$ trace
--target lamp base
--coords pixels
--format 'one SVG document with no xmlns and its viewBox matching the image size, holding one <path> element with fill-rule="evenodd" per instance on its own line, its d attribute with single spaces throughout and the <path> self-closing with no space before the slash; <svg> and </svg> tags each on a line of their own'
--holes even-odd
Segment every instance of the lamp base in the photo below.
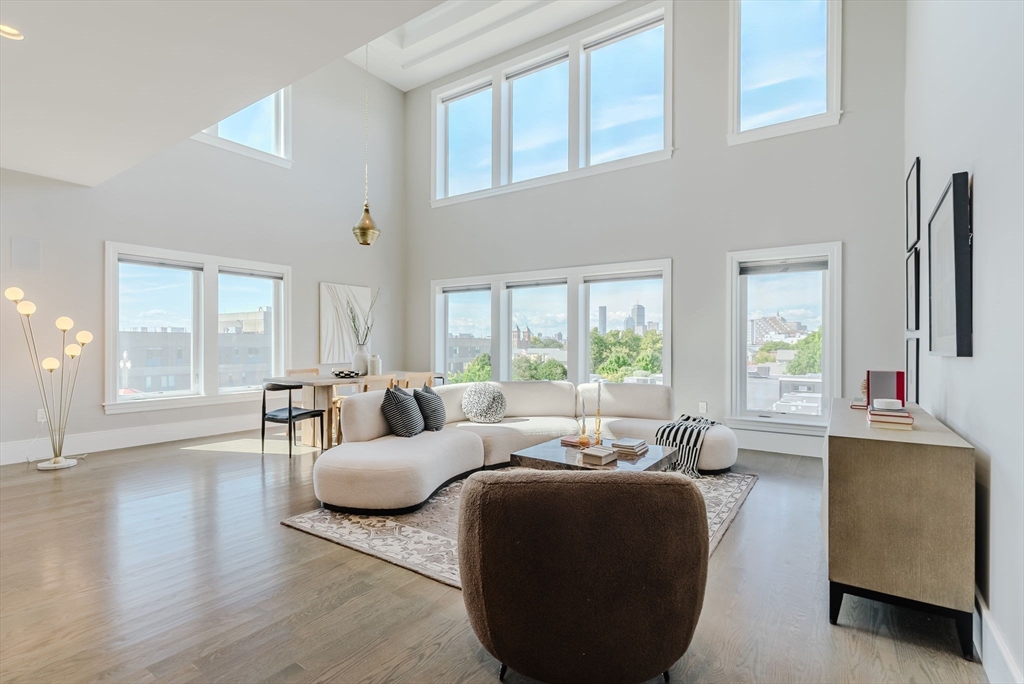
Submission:
<svg viewBox="0 0 1024 684">
<path fill-rule="evenodd" d="M 37 465 L 37 470 L 55 470 L 69 468 L 77 465 L 77 459 L 66 459 L 61 457 L 56 459 L 49 459 L 44 461 L 40 461 Z"/>
</svg>

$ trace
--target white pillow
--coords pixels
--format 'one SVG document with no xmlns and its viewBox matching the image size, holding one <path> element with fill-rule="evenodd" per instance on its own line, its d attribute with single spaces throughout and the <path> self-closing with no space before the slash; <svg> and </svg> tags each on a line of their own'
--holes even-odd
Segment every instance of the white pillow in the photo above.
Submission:
<svg viewBox="0 0 1024 684">
<path fill-rule="evenodd" d="M 498 423 L 503 419 L 506 409 L 506 400 L 502 392 L 497 386 L 487 383 L 474 383 L 465 392 L 462 398 L 461 407 L 466 416 L 470 421 L 478 423 Z"/>
</svg>

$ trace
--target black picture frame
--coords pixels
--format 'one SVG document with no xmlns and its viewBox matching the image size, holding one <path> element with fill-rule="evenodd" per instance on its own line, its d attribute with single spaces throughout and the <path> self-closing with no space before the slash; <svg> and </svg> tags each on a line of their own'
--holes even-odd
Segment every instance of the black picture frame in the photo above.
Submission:
<svg viewBox="0 0 1024 684">
<path fill-rule="evenodd" d="M 913 332 L 919 330 L 920 324 L 919 284 L 920 280 L 920 252 L 919 248 L 914 248 L 907 256 L 905 265 L 906 275 L 906 331 Z"/>
<path fill-rule="evenodd" d="M 952 175 L 928 221 L 929 349 L 930 354 L 938 356 L 969 357 L 973 355 L 972 333 L 973 329 L 972 288 L 972 239 L 969 173 L 959 172 Z"/>
<path fill-rule="evenodd" d="M 906 251 L 910 252 L 919 242 L 921 234 L 920 197 L 920 157 L 916 157 L 907 176 L 905 183 L 906 236 Z"/>
<path fill-rule="evenodd" d="M 919 403 L 919 376 L 920 348 L 919 337 L 906 338 L 905 393 L 905 398 L 907 402 Z"/>
</svg>

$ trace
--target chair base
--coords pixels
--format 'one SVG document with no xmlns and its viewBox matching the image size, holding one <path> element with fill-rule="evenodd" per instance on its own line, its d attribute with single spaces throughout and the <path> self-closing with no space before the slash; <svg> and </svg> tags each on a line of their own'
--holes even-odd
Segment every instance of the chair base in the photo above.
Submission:
<svg viewBox="0 0 1024 684">
<path fill-rule="evenodd" d="M 508 669 L 506 665 L 502 663 L 500 666 L 499 675 L 499 681 L 503 681 Z"/>
</svg>

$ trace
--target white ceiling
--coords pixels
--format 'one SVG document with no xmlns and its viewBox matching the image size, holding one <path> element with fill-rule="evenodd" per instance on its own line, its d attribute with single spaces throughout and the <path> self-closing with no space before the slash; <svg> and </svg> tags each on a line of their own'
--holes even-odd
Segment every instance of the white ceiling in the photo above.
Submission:
<svg viewBox="0 0 1024 684">
<path fill-rule="evenodd" d="M 90 186 L 96 185 L 277 90 L 296 81 L 438 5 L 440 0 L 266 0 L 245 3 L 196 0 L 152 0 L 145 2 L 122 0 L 5 0 L 0 6 L 0 22 L 18 29 L 26 36 L 21 42 L 0 38 L 0 167 Z"/>
<path fill-rule="evenodd" d="M 405 92 L 521 45 L 619 4 L 623 0 L 449 0 L 420 15 L 370 43 L 370 72 Z M 364 49 L 360 48 L 346 56 L 361 67 L 365 59 Z"/>
</svg>

